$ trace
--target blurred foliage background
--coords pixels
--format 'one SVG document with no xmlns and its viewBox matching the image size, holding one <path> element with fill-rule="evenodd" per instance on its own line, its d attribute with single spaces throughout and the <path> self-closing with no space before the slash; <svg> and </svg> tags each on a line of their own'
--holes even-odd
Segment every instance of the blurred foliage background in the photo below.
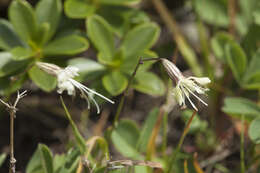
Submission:
<svg viewBox="0 0 260 173">
<path fill-rule="evenodd" d="M 124 172 L 146 173 L 157 172 L 212 173 L 260 172 L 260 101 L 260 0 L 82 0 L 0 0 L 0 94 L 2 99 L 6 101 L 14 100 L 15 93 L 19 90 L 27 90 L 29 95 L 19 103 L 17 115 L 15 119 L 15 152 L 17 172 L 37 173 Z M 144 62 L 138 70 L 132 82 L 131 77 L 140 57 L 149 58 L 167 58 L 175 63 L 186 76 L 206 76 L 211 79 L 210 90 L 207 97 L 202 97 L 210 106 L 206 107 L 195 101 L 199 109 L 190 125 L 183 146 L 180 141 L 184 130 L 193 113 L 190 104 L 186 110 L 180 109 L 171 93 L 175 83 L 170 80 L 162 65 L 153 61 Z M 71 98 L 65 94 L 61 100 L 56 91 L 57 79 L 41 70 L 35 62 L 53 63 L 61 67 L 74 66 L 80 70 L 76 80 L 117 102 L 113 105 L 96 98 L 103 110 L 98 116 L 95 109 L 87 109 L 87 103 L 77 96 Z M 0 111 L 0 172 L 8 172 L 9 132 L 9 120 L 8 113 L 1 104 Z M 120 159 L 133 161 L 127 164 L 123 162 L 111 162 Z M 149 164 L 140 161 L 154 161 Z M 156 163 L 163 165 L 158 167 Z"/>
</svg>

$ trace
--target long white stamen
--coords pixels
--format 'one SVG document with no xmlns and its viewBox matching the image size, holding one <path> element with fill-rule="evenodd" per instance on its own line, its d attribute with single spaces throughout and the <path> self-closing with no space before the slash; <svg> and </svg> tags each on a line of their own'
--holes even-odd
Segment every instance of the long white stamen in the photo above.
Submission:
<svg viewBox="0 0 260 173">
<path fill-rule="evenodd" d="M 188 87 L 182 86 L 186 88 L 184 89 L 186 89 L 195 97 L 201 102 L 205 105 L 208 106 L 208 104 L 206 103 L 199 97 L 195 94 L 194 95 L 194 91 L 193 93 Z"/>
<path fill-rule="evenodd" d="M 182 88 L 183 92 L 189 101 L 193 108 L 197 111 L 198 111 L 197 107 L 196 107 L 189 97 L 187 93 L 185 92 L 185 88 L 181 85 L 179 86 Z"/>
<path fill-rule="evenodd" d="M 90 92 L 104 99 L 113 104 L 114 104 L 114 101 L 113 101 L 98 93 L 93 90 L 90 89 L 78 82 L 72 79 L 68 79 L 78 88 L 80 88 L 87 92 L 87 93 Z"/>
</svg>

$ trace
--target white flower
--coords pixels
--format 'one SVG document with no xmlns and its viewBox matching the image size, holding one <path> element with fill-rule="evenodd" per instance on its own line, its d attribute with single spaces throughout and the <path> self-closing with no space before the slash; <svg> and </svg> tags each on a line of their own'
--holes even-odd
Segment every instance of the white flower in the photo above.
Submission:
<svg viewBox="0 0 260 173">
<path fill-rule="evenodd" d="M 211 82 L 209 78 L 207 77 L 200 77 L 202 78 L 196 77 L 187 77 L 187 79 L 173 63 L 166 59 L 162 59 L 161 61 L 170 77 L 174 80 L 176 81 L 176 86 L 173 90 L 173 94 L 180 106 L 186 107 L 185 100 L 185 98 L 187 98 L 192 106 L 196 111 L 198 111 L 197 107 L 193 103 L 190 98 L 190 94 L 197 98 L 202 103 L 207 106 L 208 104 L 203 101 L 200 97 L 195 94 L 195 92 L 199 94 L 206 94 L 204 93 L 210 89 L 204 87 Z"/>
<path fill-rule="evenodd" d="M 75 95 L 76 93 L 75 87 L 76 88 L 80 91 L 81 95 L 82 98 L 86 99 L 86 100 L 88 104 L 88 108 L 90 108 L 90 104 L 89 99 L 95 103 L 97 109 L 97 113 L 100 113 L 100 109 L 99 106 L 93 97 L 96 95 L 100 97 L 113 104 L 115 103 L 113 101 L 98 93 L 93 90 L 92 90 L 73 79 L 76 76 L 78 76 L 78 68 L 70 66 L 69 66 L 64 69 L 54 64 L 45 63 L 41 62 L 36 62 L 37 66 L 41 69 L 48 73 L 57 77 L 57 86 L 58 88 L 57 92 L 62 95 L 63 91 L 67 90 L 68 95 Z"/>
</svg>

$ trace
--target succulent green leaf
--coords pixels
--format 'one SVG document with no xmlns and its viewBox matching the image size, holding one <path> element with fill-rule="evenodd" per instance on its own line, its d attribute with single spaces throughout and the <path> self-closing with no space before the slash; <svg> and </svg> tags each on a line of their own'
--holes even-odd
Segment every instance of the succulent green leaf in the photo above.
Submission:
<svg viewBox="0 0 260 173">
<path fill-rule="evenodd" d="M 257 117 L 260 117 L 260 106 L 253 102 L 247 99 L 238 97 L 227 97 L 229 98 L 225 98 L 224 102 L 224 106 L 222 107 L 222 111 L 228 114 L 235 115 L 245 115 L 245 118 L 250 119 Z"/>
<path fill-rule="evenodd" d="M 214 0 L 194 0 L 193 3 L 195 10 L 197 13 L 201 18 L 202 19 L 208 23 L 213 25 L 225 27 L 228 26 L 229 22 L 229 20 L 226 1 Z"/>
<path fill-rule="evenodd" d="M 47 146 L 43 144 L 39 144 L 40 152 L 40 157 L 43 170 L 44 173 L 54 173 L 53 165 L 53 161 L 52 154 L 48 147 Z"/>
<path fill-rule="evenodd" d="M 24 41 L 28 43 L 28 42 L 32 41 L 34 36 L 37 29 L 36 19 L 34 11 L 30 4 L 27 1 L 23 0 L 13 0 L 9 8 L 9 18 L 16 32 L 20 37 Z"/>
<path fill-rule="evenodd" d="M 259 47 L 259 43 L 260 31 L 260 25 L 252 24 L 252 26 L 251 24 L 247 33 L 243 38 L 242 43 L 243 49 L 244 47 L 246 54 L 247 52 L 248 57 L 253 57 L 255 53 Z"/>
<path fill-rule="evenodd" d="M 156 75 L 150 72 L 139 72 L 141 73 L 137 73 L 136 78 L 136 82 L 133 87 L 137 90 L 144 93 L 155 96 L 160 96 L 164 94 L 165 92 L 165 87 L 163 81 Z"/>
<path fill-rule="evenodd" d="M 49 40 L 54 34 L 55 33 L 59 23 L 62 12 L 62 4 L 60 0 L 40 0 L 37 5 L 36 8 L 36 14 L 37 22 L 40 24 L 47 23 L 49 24 L 49 28 L 46 40 L 45 41 Z"/>
<path fill-rule="evenodd" d="M 228 65 L 229 65 L 235 78 L 238 82 L 239 84 L 241 81 L 241 79 L 246 69 L 247 63 L 247 59 L 246 55 L 243 50 L 240 46 L 239 44 L 234 41 L 230 42 L 225 47 L 225 51 Z"/>
<path fill-rule="evenodd" d="M 91 16 L 96 11 L 97 7 L 89 1 L 87 0 L 66 0 L 65 3 L 65 11 L 66 15 L 72 18 L 85 18 Z"/>
<path fill-rule="evenodd" d="M 48 74 L 40 69 L 36 66 L 33 66 L 29 71 L 29 76 L 31 79 L 38 87 L 47 92 L 49 92 L 51 91 L 56 87 L 57 81 L 55 77 Z"/>
<path fill-rule="evenodd" d="M 50 42 L 43 48 L 43 53 L 45 56 L 58 55 L 72 55 L 80 53 L 84 51 L 89 47 L 89 43 L 88 42 L 85 38 L 79 36 L 73 35 L 71 36 L 67 36 L 63 38 L 58 38 Z"/>
<path fill-rule="evenodd" d="M 134 56 L 139 54 L 148 49 L 153 45 L 158 38 L 160 30 L 158 26 L 156 24 L 152 23 L 145 23 L 137 26 L 128 32 L 122 44 L 122 48 L 123 48 L 125 52 L 125 56 L 128 57 Z"/>
<path fill-rule="evenodd" d="M 2 77 L 16 72 L 24 68 L 25 69 L 27 64 L 28 64 L 29 61 L 14 61 L 12 57 L 12 54 L 7 52 L 0 52 L 0 77 Z"/>
<path fill-rule="evenodd" d="M 112 141 L 115 147 L 123 156 L 128 157 L 134 159 L 138 159 L 142 160 L 143 158 L 138 152 L 135 148 L 139 137 L 140 136 L 139 131 L 136 125 L 133 121 L 129 120 L 121 120 L 116 128 L 112 131 L 111 138 Z"/>
<path fill-rule="evenodd" d="M 96 15 L 94 15 L 87 19 L 86 26 L 87 24 L 87 32 L 91 40 L 95 46 L 102 54 L 100 61 L 107 62 L 109 62 L 113 60 L 113 56 L 115 52 L 115 46 L 113 32 L 112 34 L 111 28 L 107 22 L 101 17 Z"/>
<path fill-rule="evenodd" d="M 251 123 L 249 127 L 249 131 L 248 131 L 250 139 L 256 144 L 260 144 L 260 132 L 259 134 L 260 130 L 260 118 L 255 118 L 257 119 L 254 119 Z"/>
<path fill-rule="evenodd" d="M 126 89 L 128 82 L 127 78 L 121 73 L 119 71 L 116 71 L 109 73 L 102 78 L 102 81 L 103 85 L 108 92 L 112 95 L 115 96 L 120 94 Z"/>
<path fill-rule="evenodd" d="M 260 55 L 260 48 L 256 53 L 251 60 L 249 65 L 243 78 L 243 87 L 249 89 L 259 89 L 260 87 Z"/>
<path fill-rule="evenodd" d="M 17 61 L 24 60 L 32 57 L 33 55 L 33 53 L 30 49 L 21 47 L 16 47 L 10 51 L 12 55 L 12 58 Z"/>
<path fill-rule="evenodd" d="M 8 50 L 14 47 L 19 46 L 24 46 L 24 44 L 20 39 L 19 37 L 15 32 L 12 25 L 8 21 L 4 19 L 0 19 L 0 48 L 6 50 Z"/>
</svg>

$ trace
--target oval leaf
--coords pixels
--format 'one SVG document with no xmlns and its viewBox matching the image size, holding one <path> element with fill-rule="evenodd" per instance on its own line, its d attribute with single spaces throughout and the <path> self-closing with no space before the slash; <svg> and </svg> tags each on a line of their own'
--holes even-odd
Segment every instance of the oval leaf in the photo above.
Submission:
<svg viewBox="0 0 260 173">
<path fill-rule="evenodd" d="M 224 102 L 224 106 L 222 107 L 222 111 L 226 112 L 224 113 L 240 115 L 245 115 L 245 117 L 251 119 L 256 117 L 260 117 L 260 106 L 259 106 L 253 102 L 247 99 L 238 97 L 228 97 L 230 98 L 225 98 Z"/>
<path fill-rule="evenodd" d="M 259 89 L 260 87 L 260 67 L 260 48 L 255 54 L 251 60 L 249 65 L 243 78 L 243 87 L 249 89 Z"/>
<path fill-rule="evenodd" d="M 100 56 L 99 60 L 103 62 L 109 62 L 113 60 L 113 56 L 115 52 L 115 50 L 114 37 L 109 25 L 102 17 L 95 15 L 88 19 L 86 23 L 87 27 L 87 32 L 91 40 L 96 47 L 100 52 L 103 55 L 101 56 Z"/>
<path fill-rule="evenodd" d="M 57 81 L 56 78 L 48 74 L 40 69 L 36 66 L 33 66 L 29 71 L 29 75 L 31 79 L 38 87 L 47 92 L 49 92 L 53 90 L 56 86 Z"/>
<path fill-rule="evenodd" d="M 112 141 L 116 148 L 123 156 L 132 158 L 133 159 L 142 159 L 142 157 L 135 148 L 136 148 L 137 143 L 140 133 L 139 135 L 139 131 L 136 125 L 133 121 L 129 120 L 121 120 L 116 128 L 112 131 L 111 138 Z"/>
<path fill-rule="evenodd" d="M 105 88 L 111 95 L 115 96 L 123 92 L 127 86 L 128 81 L 126 77 L 124 75 L 117 71 L 115 71 L 106 75 L 102 78 L 102 82 Z"/>
<path fill-rule="evenodd" d="M 195 0 L 194 3 L 194 7 L 196 11 L 201 18 L 208 23 L 219 26 L 228 26 L 229 22 L 229 20 L 227 8 L 227 4 L 225 4 L 225 1 L 215 0 Z"/>
<path fill-rule="evenodd" d="M 259 134 L 260 130 L 260 118 L 257 118 L 253 120 L 250 125 L 249 129 L 248 133 L 249 131 L 249 136 L 252 141 L 257 144 L 260 144 L 260 132 Z"/>
<path fill-rule="evenodd" d="M 125 52 L 125 56 L 128 57 L 129 57 L 139 54 L 137 53 L 141 53 L 145 50 L 150 48 L 155 42 L 158 38 L 160 29 L 159 28 L 156 24 L 152 23 L 146 23 L 137 26 L 127 33 L 124 40 L 122 44 L 122 46 Z"/>
<path fill-rule="evenodd" d="M 37 29 L 35 15 L 33 9 L 30 4 L 26 1 L 22 0 L 13 0 L 9 8 L 9 18 L 17 34 L 26 42 L 33 40 L 33 37 Z"/>
<path fill-rule="evenodd" d="M 48 23 L 49 24 L 49 28 L 47 36 L 46 41 L 50 39 L 54 34 L 58 26 L 60 19 L 60 18 L 62 11 L 62 5 L 60 0 L 40 0 L 36 7 L 36 14 L 37 20 L 40 24 L 44 23 Z"/>
<path fill-rule="evenodd" d="M 17 61 L 27 59 L 32 57 L 33 56 L 33 52 L 29 49 L 28 49 L 21 47 L 17 47 L 11 50 L 12 58 L 15 60 L 19 60 Z"/>
<path fill-rule="evenodd" d="M 66 0 L 65 3 L 65 11 L 66 15 L 72 18 L 85 18 L 91 15 L 96 11 L 96 7 L 92 4 L 90 3 L 86 0 Z"/>
<path fill-rule="evenodd" d="M 25 69 L 27 64 L 28 64 L 29 61 L 14 61 L 12 58 L 12 54 L 7 52 L 0 52 L 0 77 L 2 77 L 16 72 L 24 68 Z"/>
<path fill-rule="evenodd" d="M 238 82 L 239 84 L 241 81 L 241 79 L 246 69 L 247 63 L 247 58 L 243 50 L 240 46 L 239 44 L 238 44 L 234 41 L 230 42 L 225 46 L 225 50 L 227 61 L 230 67 L 235 78 Z"/>
<path fill-rule="evenodd" d="M 44 47 L 43 52 L 43 54 L 47 56 L 54 55 L 73 55 L 84 51 L 87 50 L 87 49 L 89 45 L 86 39 L 82 37 L 74 35 L 70 36 L 69 36 L 61 38 L 54 40 Z"/>
<path fill-rule="evenodd" d="M 19 38 L 19 37 L 14 31 L 13 27 L 7 20 L 1 19 L 0 20 L 0 48 L 5 50 L 9 50 L 10 49 L 17 46 L 23 46 L 24 44 Z"/>
<path fill-rule="evenodd" d="M 139 72 L 141 73 L 137 73 L 136 78 L 136 84 L 134 84 L 134 88 L 139 91 L 141 92 L 155 96 L 159 96 L 164 94 L 165 92 L 165 87 L 163 82 L 159 77 L 154 74 L 150 72 Z"/>
</svg>

